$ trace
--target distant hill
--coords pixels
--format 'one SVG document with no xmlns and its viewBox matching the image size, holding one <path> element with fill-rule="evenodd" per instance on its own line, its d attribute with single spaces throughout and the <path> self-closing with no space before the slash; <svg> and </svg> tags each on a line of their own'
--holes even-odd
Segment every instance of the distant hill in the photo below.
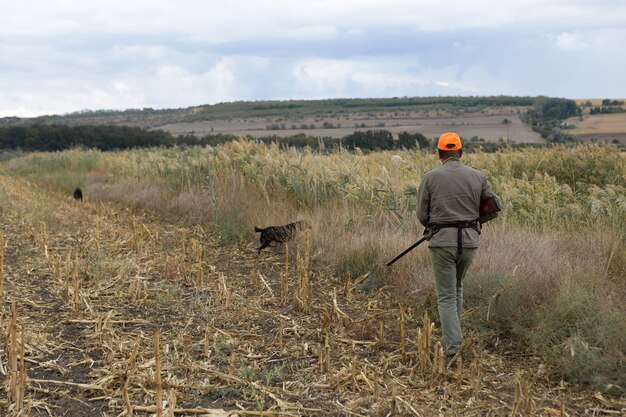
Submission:
<svg viewBox="0 0 626 417">
<path fill-rule="evenodd" d="M 626 112 L 622 112 L 621 100 L 596 99 L 572 100 L 558 98 L 505 96 L 463 97 L 421 97 L 267 101 L 241 101 L 174 109 L 143 109 L 83 111 L 69 114 L 24 118 L 10 117 L 0 118 L 0 128 L 40 125 L 85 126 L 121 126 L 163 131 L 176 136 L 189 135 L 201 138 L 210 135 L 248 136 L 257 138 L 268 137 L 291 137 L 302 134 L 312 137 L 341 138 L 354 132 L 381 129 L 388 130 L 397 138 L 400 133 L 422 134 L 432 139 L 447 130 L 457 131 L 463 138 L 524 143 L 562 142 L 577 139 L 624 140 L 626 136 Z"/>
<path fill-rule="evenodd" d="M 480 110 L 491 107 L 515 106 L 520 107 L 529 107 L 544 97 L 520 97 L 502 96 L 480 97 L 450 97 L 345 99 L 309 100 L 267 101 L 241 101 L 176 109 L 164 109 L 158 110 L 150 108 L 115 111 L 111 110 L 85 111 L 62 115 L 54 115 L 31 118 L 22 118 L 12 117 L 0 118 L 0 126 L 13 126 L 23 124 L 55 124 L 78 125 L 96 125 L 101 124 L 134 126 L 148 128 L 158 127 L 167 124 L 240 118 L 260 118 L 280 116 L 284 117 L 344 114 L 383 111 L 412 111 L 447 110 L 453 113 L 461 114 L 470 109 Z"/>
</svg>

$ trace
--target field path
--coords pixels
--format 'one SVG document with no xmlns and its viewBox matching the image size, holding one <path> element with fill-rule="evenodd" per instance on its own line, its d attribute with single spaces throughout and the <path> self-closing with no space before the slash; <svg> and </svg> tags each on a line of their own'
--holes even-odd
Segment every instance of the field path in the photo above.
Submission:
<svg viewBox="0 0 626 417">
<path fill-rule="evenodd" d="M 436 334 L 425 319 L 412 308 L 403 309 L 383 291 L 363 295 L 308 257 L 304 238 L 300 243 L 300 263 L 291 247 L 288 272 L 289 288 L 284 288 L 285 255 L 272 250 L 259 255 L 248 248 L 221 248 L 204 230 L 166 223 L 154 216 L 98 202 L 77 202 L 24 181 L 0 175 L 0 238 L 4 243 L 1 337 L 0 370 L 7 382 L 0 396 L 0 415 L 69 416 L 154 415 L 157 394 L 163 399 L 164 415 L 265 415 L 407 415 L 428 416 L 449 415 L 582 415 L 585 411 L 618 413 L 622 404 L 550 380 L 538 358 L 492 353 L 471 337 L 462 359 L 447 370 L 437 365 Z M 158 390 L 154 344 L 156 327 L 159 331 L 162 390 Z"/>
</svg>

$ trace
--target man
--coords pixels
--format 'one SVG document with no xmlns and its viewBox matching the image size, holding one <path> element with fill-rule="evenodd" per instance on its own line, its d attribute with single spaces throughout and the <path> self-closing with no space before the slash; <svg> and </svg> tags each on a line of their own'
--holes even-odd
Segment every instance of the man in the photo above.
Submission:
<svg viewBox="0 0 626 417">
<path fill-rule="evenodd" d="M 448 358 L 453 358 L 461 348 L 463 342 L 460 321 L 463 304 L 463 279 L 474 257 L 479 244 L 480 224 L 478 220 L 481 202 L 494 195 L 485 176 L 478 170 L 460 163 L 463 152 L 461 140 L 457 133 L 446 132 L 438 140 L 438 154 L 442 165 L 424 174 L 418 193 L 418 208 L 417 213 L 420 223 L 426 227 L 428 233 L 433 233 L 428 244 L 434 272 L 440 319 L 443 335 L 444 352 Z"/>
</svg>

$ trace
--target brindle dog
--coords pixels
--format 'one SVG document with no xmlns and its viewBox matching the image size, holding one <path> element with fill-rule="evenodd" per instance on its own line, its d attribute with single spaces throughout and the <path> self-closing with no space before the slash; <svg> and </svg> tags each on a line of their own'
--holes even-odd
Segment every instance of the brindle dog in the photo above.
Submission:
<svg viewBox="0 0 626 417">
<path fill-rule="evenodd" d="M 255 227 L 255 233 L 261 233 L 260 240 L 261 245 L 258 249 L 258 253 L 266 247 L 270 246 L 271 242 L 284 243 L 294 238 L 297 232 L 309 226 L 303 221 L 296 221 L 296 222 L 281 226 L 271 226 L 263 228 Z"/>
</svg>

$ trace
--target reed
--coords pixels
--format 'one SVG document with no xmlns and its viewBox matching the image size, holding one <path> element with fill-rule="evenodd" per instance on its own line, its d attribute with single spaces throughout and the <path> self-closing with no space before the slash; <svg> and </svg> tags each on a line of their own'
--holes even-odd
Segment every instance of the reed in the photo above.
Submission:
<svg viewBox="0 0 626 417">
<path fill-rule="evenodd" d="M 156 395 L 156 417 L 162 417 L 163 410 L 162 393 L 161 361 L 160 346 L 160 328 L 155 327 L 153 331 L 154 356 L 155 360 L 155 373 Z"/>
</svg>

